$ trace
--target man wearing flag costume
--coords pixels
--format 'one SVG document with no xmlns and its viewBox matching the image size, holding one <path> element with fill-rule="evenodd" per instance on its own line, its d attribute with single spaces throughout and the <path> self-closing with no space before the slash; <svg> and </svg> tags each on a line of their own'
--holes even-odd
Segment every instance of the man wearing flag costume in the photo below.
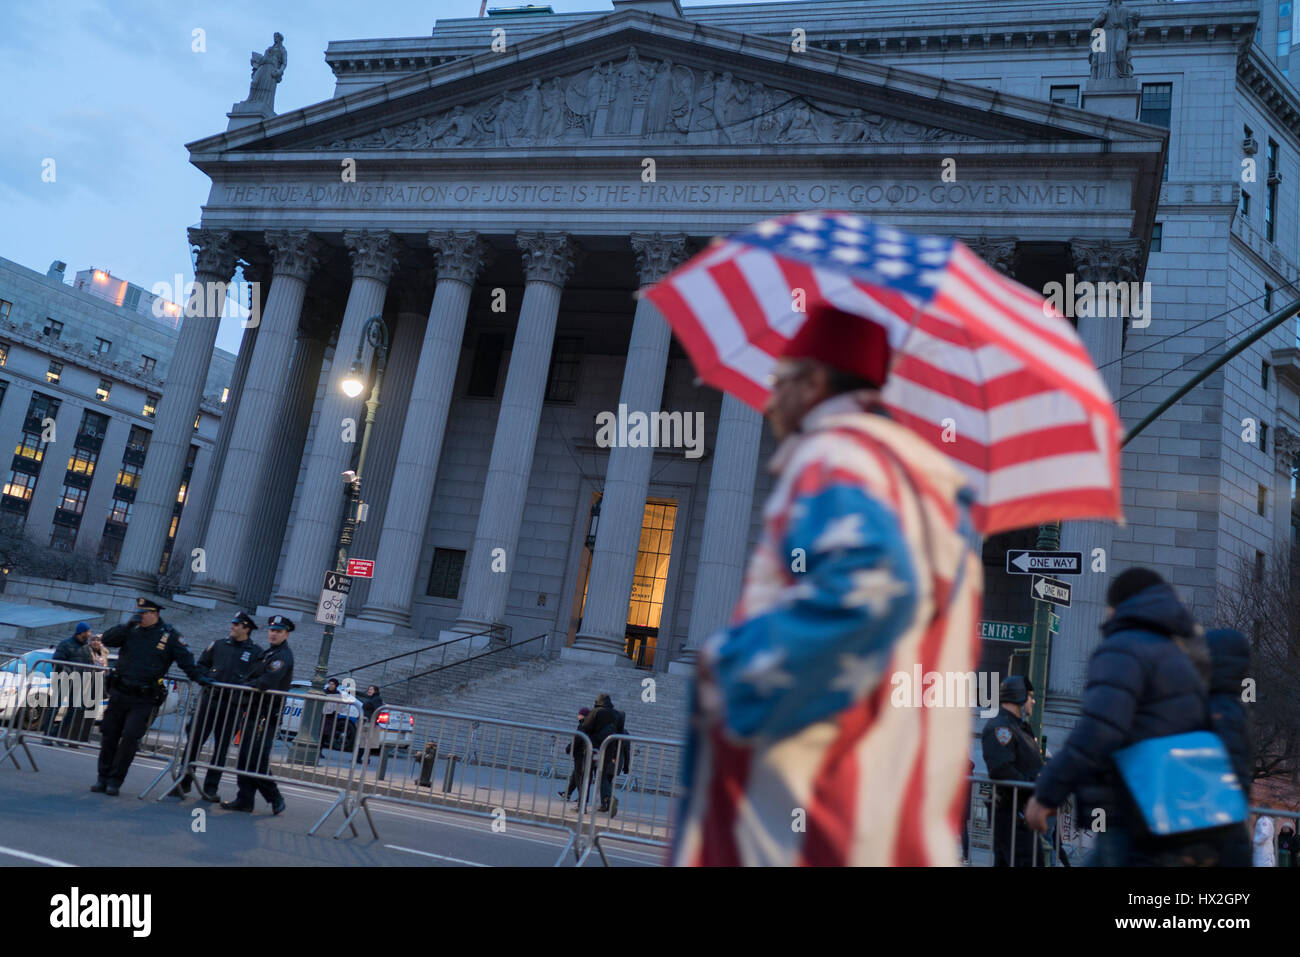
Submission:
<svg viewBox="0 0 1300 957">
<path fill-rule="evenodd" d="M 671 856 L 678 865 L 955 865 L 966 791 L 964 777 L 971 740 L 970 710 L 953 702 L 897 701 L 895 675 L 968 673 L 974 669 L 983 571 L 968 518 L 969 495 L 962 475 L 943 453 L 891 418 L 877 401 L 890 367 L 891 349 L 883 326 L 819 301 L 781 353 L 765 412 L 781 443 L 769 466 L 777 479 L 764 511 L 764 536 L 751 557 L 731 626 L 707 640 L 698 659 L 687 761 L 687 784 Z"/>
</svg>

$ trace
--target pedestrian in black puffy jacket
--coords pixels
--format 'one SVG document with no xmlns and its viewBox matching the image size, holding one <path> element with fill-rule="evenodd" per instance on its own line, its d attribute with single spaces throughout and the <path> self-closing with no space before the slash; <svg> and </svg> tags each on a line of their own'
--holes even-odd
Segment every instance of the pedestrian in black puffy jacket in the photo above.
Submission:
<svg viewBox="0 0 1300 957">
<path fill-rule="evenodd" d="M 1209 708 L 1210 727 L 1224 743 L 1241 787 L 1248 799 L 1253 778 L 1254 750 L 1249 718 L 1243 698 L 1243 683 L 1250 671 L 1251 652 L 1249 640 L 1236 629 L 1214 629 L 1205 634 L 1210 660 Z M 1243 821 L 1225 843 L 1226 856 L 1221 865 L 1251 867 L 1251 833 Z"/>
<path fill-rule="evenodd" d="M 601 693 L 596 698 L 594 708 L 578 727 L 591 741 L 594 756 L 600 756 L 602 743 L 613 734 L 626 734 L 625 713 L 614 709 L 609 694 Z M 621 768 L 622 774 L 629 771 L 629 746 L 627 742 L 618 742 L 606 750 L 606 759 L 601 774 L 600 792 L 601 802 L 599 811 L 611 811 L 612 786 L 615 774 Z M 617 814 L 617 801 L 613 801 L 612 814 Z"/>
<path fill-rule="evenodd" d="M 1189 846 L 1199 863 L 1213 863 L 1200 835 L 1193 844 L 1178 838 L 1156 838 L 1149 835 L 1125 788 L 1111 757 L 1117 751 L 1142 740 L 1207 729 L 1208 723 L 1208 692 L 1200 671 L 1180 645 L 1196 634 L 1196 624 L 1173 590 L 1156 572 L 1143 568 L 1131 568 L 1114 578 L 1106 594 L 1111 615 L 1101 627 L 1104 638 L 1091 657 L 1079 720 L 1064 745 L 1038 776 L 1034 797 L 1026 810 L 1026 820 L 1035 830 L 1046 831 L 1047 819 L 1072 791 L 1078 795 L 1080 820 L 1091 823 L 1098 808 L 1104 812 L 1105 829 L 1099 833 L 1097 864 L 1113 866 L 1150 866 L 1188 863 Z"/>
</svg>

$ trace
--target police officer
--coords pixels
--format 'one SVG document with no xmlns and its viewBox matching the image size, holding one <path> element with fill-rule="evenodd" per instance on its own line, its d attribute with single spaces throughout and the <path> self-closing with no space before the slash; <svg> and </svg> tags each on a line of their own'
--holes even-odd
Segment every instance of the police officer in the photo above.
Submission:
<svg viewBox="0 0 1300 957">
<path fill-rule="evenodd" d="M 198 758 L 209 737 L 215 739 L 211 764 L 224 768 L 230 743 L 236 729 L 244 700 L 240 693 L 230 689 L 209 689 L 204 691 L 194 718 L 185 760 L 186 772 L 178 783 L 181 794 L 188 794 L 193 786 L 193 775 L 188 765 Z M 259 627 L 247 613 L 239 612 L 230 622 L 229 637 L 208 646 L 198 659 L 198 665 L 211 681 L 225 684 L 246 685 L 250 674 L 264 650 L 251 640 L 251 633 Z M 220 800 L 217 792 L 222 771 L 209 768 L 199 795 L 203 800 L 216 803 Z"/>
<path fill-rule="evenodd" d="M 173 661 L 191 678 L 202 684 L 210 683 L 198 668 L 180 633 L 159 618 L 163 607 L 144 597 L 136 599 L 137 612 L 126 622 L 109 629 L 101 639 L 102 646 L 121 649 L 117 664 L 109 679 L 110 696 L 102 721 L 102 743 L 98 766 L 98 779 L 90 791 L 112 795 L 118 794 L 155 709 L 165 701 L 167 692 L 163 679 Z"/>
<path fill-rule="evenodd" d="M 258 774 L 267 774 L 271 754 L 284 705 L 283 696 L 254 694 L 246 712 L 237 765 L 238 770 Z M 288 645 L 288 635 L 295 628 L 291 619 L 278 615 L 268 619 L 268 639 L 270 646 L 259 658 L 249 676 L 249 685 L 258 691 L 288 691 L 293 675 L 293 655 Z M 237 799 L 221 803 L 223 809 L 252 812 L 254 808 L 254 791 L 260 792 L 271 805 L 273 814 L 278 815 L 285 809 L 285 801 L 274 781 L 252 778 L 245 774 L 239 774 Z"/>
<path fill-rule="evenodd" d="M 1011 674 L 1000 685 L 1000 708 L 998 714 L 988 721 L 982 732 L 983 757 L 991 779 L 1034 782 L 1043 766 L 1043 760 L 1029 724 L 1025 719 L 1032 711 L 1034 700 L 1033 688 L 1026 677 Z M 1015 866 L 1031 866 L 1034 860 L 1033 850 L 1038 837 L 1023 822 L 1023 809 L 1033 792 L 1033 788 L 996 787 L 995 792 L 996 808 L 994 824 L 995 866 L 1011 866 L 1013 835 Z"/>
</svg>

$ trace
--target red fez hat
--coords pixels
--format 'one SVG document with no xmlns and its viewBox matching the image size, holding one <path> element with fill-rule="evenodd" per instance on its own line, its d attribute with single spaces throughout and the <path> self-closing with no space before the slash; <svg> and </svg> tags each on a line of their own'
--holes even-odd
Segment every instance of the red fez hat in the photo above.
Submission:
<svg viewBox="0 0 1300 957">
<path fill-rule="evenodd" d="M 812 306 L 804 323 L 782 352 L 780 357 L 788 359 L 812 359 L 866 380 L 878 388 L 884 384 L 888 371 L 891 352 L 885 328 L 879 324 L 862 316 L 848 313 L 820 301 Z"/>
</svg>

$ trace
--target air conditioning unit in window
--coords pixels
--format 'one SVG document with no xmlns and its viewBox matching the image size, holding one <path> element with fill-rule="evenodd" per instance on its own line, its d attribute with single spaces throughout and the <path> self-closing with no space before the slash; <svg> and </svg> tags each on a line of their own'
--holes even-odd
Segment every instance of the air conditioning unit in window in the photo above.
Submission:
<svg viewBox="0 0 1300 957">
<path fill-rule="evenodd" d="M 1282 179 L 1280 172 L 1273 172 L 1268 177 L 1266 181 L 1268 186 L 1275 186 L 1281 183 Z"/>
<path fill-rule="evenodd" d="M 1253 137 L 1246 137 L 1242 143 L 1242 150 L 1245 155 L 1250 156 L 1255 155 L 1258 150 L 1258 141 Z"/>
</svg>

